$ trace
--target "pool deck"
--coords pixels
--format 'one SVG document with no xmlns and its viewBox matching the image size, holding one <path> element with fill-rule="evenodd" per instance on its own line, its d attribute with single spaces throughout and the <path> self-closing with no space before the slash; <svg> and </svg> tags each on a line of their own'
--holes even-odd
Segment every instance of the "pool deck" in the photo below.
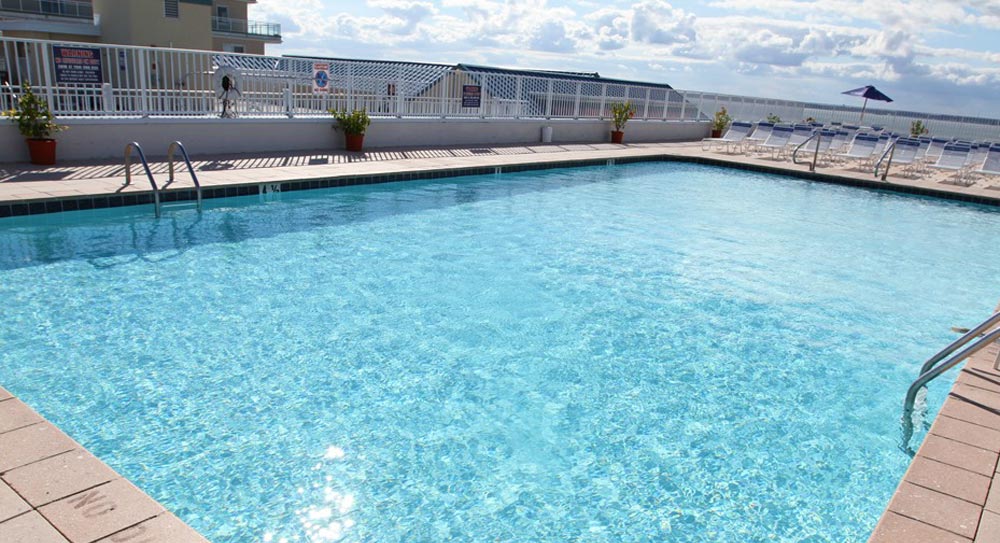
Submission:
<svg viewBox="0 0 1000 543">
<path fill-rule="evenodd" d="M 103 463 L 25 404 L 0 387 L 0 543 L 208 543 L 205 539 L 158 503 Z"/>
<path fill-rule="evenodd" d="M 258 194 L 266 184 L 281 190 L 289 190 L 373 183 L 429 177 L 440 177 L 528 168 L 594 164 L 609 160 L 684 160 L 788 174 L 819 181 L 923 194 L 1000 205 L 1000 178 L 980 177 L 971 186 L 955 185 L 950 172 L 925 173 L 915 178 L 899 176 L 895 170 L 885 182 L 876 180 L 870 170 L 854 170 L 839 166 L 818 167 L 815 173 L 810 173 L 806 166 L 768 158 L 703 150 L 700 142 L 617 145 L 608 143 L 588 144 L 545 144 L 521 146 L 493 146 L 380 150 L 363 153 L 331 152 L 269 154 L 262 156 L 231 156 L 195 157 L 194 166 L 207 198 Z M 0 164 L 0 217 L 150 203 L 153 191 L 140 166 L 133 165 L 132 185 L 123 186 L 125 169 L 119 161 L 67 162 L 54 167 L 37 167 L 26 164 Z M 159 186 L 164 186 L 164 200 L 193 198 L 193 183 L 179 164 L 176 182 L 166 184 L 168 164 L 161 160 L 149 164 Z"/>
<path fill-rule="evenodd" d="M 701 142 L 616 145 L 612 144 L 561 144 L 381 150 L 361 154 L 341 152 L 279 153 L 257 156 L 196 157 L 194 165 L 207 197 L 246 195 L 273 190 L 292 190 L 541 168 L 649 160 L 682 160 L 791 175 L 817 181 L 955 199 L 1000 206 L 1000 178 L 974 177 L 969 185 L 954 183 L 953 174 L 926 171 L 917 177 L 889 176 L 887 181 L 876 180 L 870 170 L 852 170 L 839 166 L 818 167 L 812 174 L 805 165 L 702 148 Z M 5 390 L 0 387 L 0 540 L 4 543 L 201 542 L 206 540 Z M 1000 484 L 994 485 L 1000 456 L 1000 350 L 995 344 L 968 359 L 941 410 L 870 539 L 870 543 L 1000 542 Z M 131 186 L 123 186 L 125 169 L 119 162 L 65 162 L 56 167 L 36 167 L 25 164 L 0 164 L 0 217 L 151 203 L 152 191 L 140 167 L 135 167 Z M 192 183 L 185 172 L 178 170 L 178 180 L 163 189 L 164 201 L 193 198 Z M 150 166 L 159 183 L 166 181 L 167 164 L 157 160 Z"/>
</svg>

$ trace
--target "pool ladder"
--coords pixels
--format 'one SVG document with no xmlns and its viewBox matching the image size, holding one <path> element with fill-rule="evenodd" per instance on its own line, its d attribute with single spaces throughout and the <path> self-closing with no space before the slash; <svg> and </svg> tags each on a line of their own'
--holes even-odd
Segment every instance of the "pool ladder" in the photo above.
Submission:
<svg viewBox="0 0 1000 543">
<path fill-rule="evenodd" d="M 137 152 L 144 170 L 152 188 L 154 203 L 154 212 L 156 219 L 161 216 L 162 205 L 160 195 L 161 188 L 157 185 L 141 146 L 136 142 L 131 142 L 126 145 L 124 152 L 125 174 L 126 179 L 122 186 L 131 185 L 131 154 L 133 150 Z M 167 154 L 169 173 L 168 181 L 165 187 L 175 181 L 174 153 L 179 150 L 190 174 L 196 190 L 196 205 L 199 213 L 202 209 L 202 193 L 201 186 L 184 145 L 179 141 L 174 141 L 168 147 Z"/>
<path fill-rule="evenodd" d="M 1000 339 L 1000 328 L 986 332 L 1000 323 L 1000 310 L 927 360 L 921 368 L 919 377 L 910 385 L 905 398 L 902 419 L 902 436 L 901 449 L 912 457 L 915 453 L 910 444 L 914 431 L 914 424 L 927 424 L 923 419 L 926 394 L 926 385 L 931 381 L 969 357 Z M 915 413 L 915 405 L 919 397 L 922 405 L 920 413 Z"/>
</svg>

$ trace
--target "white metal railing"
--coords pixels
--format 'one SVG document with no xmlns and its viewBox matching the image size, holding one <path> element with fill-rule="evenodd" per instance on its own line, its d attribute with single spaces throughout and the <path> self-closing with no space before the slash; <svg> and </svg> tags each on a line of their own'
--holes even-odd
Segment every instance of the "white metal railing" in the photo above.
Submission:
<svg viewBox="0 0 1000 543">
<path fill-rule="evenodd" d="M 755 121 L 774 114 L 789 122 L 812 118 L 820 122 L 857 123 L 860 108 L 670 89 L 665 85 L 635 83 L 557 73 L 530 75 L 470 67 L 400 62 L 380 62 L 283 57 L 149 47 L 59 42 L 0 37 L 0 76 L 12 84 L 0 91 L 0 107 L 8 109 L 22 82 L 28 82 L 48 100 L 51 108 L 58 117 L 208 117 L 222 113 L 222 99 L 227 97 L 237 116 L 268 117 L 327 116 L 330 109 L 366 109 L 372 116 L 417 117 L 610 119 L 612 105 L 629 100 L 636 109 L 635 119 L 644 120 L 709 122 L 719 107 L 726 107 L 735 120 Z M 1000 120 L 875 109 L 867 109 L 864 121 L 905 133 L 914 119 L 931 126 L 932 135 L 981 140 L 1000 140 Z M 91 55 L 92 71 L 82 76 L 57 59 L 56 51 L 66 56 L 66 48 Z M 313 63 L 326 63 L 329 80 L 326 93 L 313 93 Z M 479 86 L 478 108 L 463 101 L 464 86 Z M 235 89 L 224 97 L 219 83 L 223 72 L 235 79 Z"/>
<path fill-rule="evenodd" d="M 630 83 L 566 75 L 524 75 L 484 70 L 465 70 L 443 65 L 298 58 L 132 46 L 53 42 L 0 37 L 0 72 L 5 72 L 12 86 L 3 98 L 6 108 L 22 82 L 30 82 L 37 92 L 45 96 L 58 117 L 117 116 L 205 116 L 221 114 L 223 89 L 219 88 L 219 74 L 228 72 L 236 85 L 227 98 L 239 116 L 326 116 L 329 109 L 365 109 L 375 116 L 416 117 L 543 118 L 609 118 L 612 105 L 629 100 L 636 108 L 636 119 L 663 120 L 699 119 L 698 112 L 688 106 L 681 95 L 664 85 Z M 66 79 L 65 68 L 55 60 L 56 46 L 64 55 L 66 48 L 89 51 L 94 65 L 88 80 Z M 329 90 L 321 94 L 313 93 L 314 61 L 328 64 Z M 471 84 L 480 88 L 478 107 L 463 101 L 463 89 Z"/>
<path fill-rule="evenodd" d="M 763 120 L 772 115 L 779 117 L 784 122 L 800 122 L 811 118 L 818 122 L 857 125 L 860 121 L 861 107 L 804 102 L 712 93 L 696 91 L 679 91 L 708 118 L 723 106 L 734 120 L 749 121 Z M 930 127 L 930 136 L 945 137 L 984 141 L 1000 141 L 1000 119 L 986 118 L 872 108 L 868 107 L 864 113 L 864 125 L 877 126 L 902 134 L 909 134 L 911 123 L 917 120 Z"/>
<path fill-rule="evenodd" d="M 212 18 L 212 30 L 218 32 L 232 33 L 276 38 L 280 38 L 281 34 L 281 25 L 277 23 L 271 23 L 214 16 Z"/>
<path fill-rule="evenodd" d="M 78 0 L 0 0 L 0 11 L 15 11 L 21 13 L 25 13 L 49 16 L 58 16 L 93 19 L 93 7 L 91 2 Z"/>
</svg>

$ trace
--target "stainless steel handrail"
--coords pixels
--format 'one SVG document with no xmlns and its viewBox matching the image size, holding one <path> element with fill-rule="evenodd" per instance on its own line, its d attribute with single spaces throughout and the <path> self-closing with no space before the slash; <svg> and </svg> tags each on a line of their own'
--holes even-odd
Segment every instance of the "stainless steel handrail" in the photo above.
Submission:
<svg viewBox="0 0 1000 543">
<path fill-rule="evenodd" d="M 882 182 L 886 180 L 892 161 L 896 144 L 900 138 L 896 137 L 890 141 L 882 155 L 876 163 L 874 167 L 874 176 L 879 178 L 879 170 L 882 163 L 888 155 L 888 161 L 881 177 Z"/>
<path fill-rule="evenodd" d="M 159 189 L 149 167 L 147 160 L 141 147 L 137 142 L 131 142 L 126 145 L 124 152 L 125 174 L 126 179 L 122 186 L 126 186 L 131 184 L 131 153 L 134 148 L 138 153 L 143 167 L 152 187 L 154 198 L 154 212 L 156 217 L 160 218 L 160 202 Z"/>
<path fill-rule="evenodd" d="M 1000 329 L 994 330 L 983 336 L 979 337 L 981 333 L 1000 322 L 1000 312 L 998 312 L 926 361 L 922 367 L 920 376 L 912 383 L 907 392 L 904 402 L 902 420 L 902 437 L 901 448 L 912 456 L 916 452 L 909 446 L 914 430 L 914 406 L 919 392 L 931 381 L 955 366 L 967 358 L 1000 339 Z M 949 355 L 976 338 L 978 339 L 969 346 L 948 358 L 943 360 Z"/>
<path fill-rule="evenodd" d="M 815 139 L 816 143 L 814 150 L 814 155 L 809 168 L 809 172 L 814 172 L 818 158 L 820 144 L 822 137 L 820 130 L 816 130 L 811 136 L 797 146 L 793 152 L 792 157 L 793 164 L 799 164 L 796 159 L 797 154 L 806 144 Z"/>
<path fill-rule="evenodd" d="M 168 147 L 167 155 L 169 172 L 168 184 L 173 182 L 175 178 L 174 173 L 174 159 L 173 161 L 174 152 L 179 149 L 194 183 L 196 189 L 197 201 L 197 208 L 200 212 L 202 208 L 202 192 L 200 184 L 187 152 L 183 144 L 179 141 L 174 141 Z"/>
</svg>

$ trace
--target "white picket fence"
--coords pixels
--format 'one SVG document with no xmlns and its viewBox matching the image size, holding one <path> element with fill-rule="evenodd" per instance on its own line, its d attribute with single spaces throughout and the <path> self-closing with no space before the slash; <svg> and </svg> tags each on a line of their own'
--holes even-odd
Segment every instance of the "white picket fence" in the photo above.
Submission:
<svg viewBox="0 0 1000 543">
<path fill-rule="evenodd" d="M 666 85 L 597 78 L 587 74 L 522 72 L 435 64 L 266 56 L 161 48 L 0 38 L 0 78 L 9 83 L 0 90 L 0 107 L 9 108 L 22 83 L 30 83 L 46 99 L 58 117 L 201 117 L 222 115 L 224 99 L 228 98 L 227 113 L 250 117 L 297 117 L 326 116 L 331 109 L 365 109 L 373 116 L 412 117 L 609 119 L 612 105 L 629 100 L 636 108 L 635 119 L 647 120 L 708 122 L 716 110 L 724 106 L 736 120 L 756 121 L 773 114 L 790 123 L 811 118 L 820 122 L 857 123 L 860 108 L 672 89 Z M 1000 140 L 1000 120 L 869 108 L 863 122 L 906 133 L 912 120 L 920 120 L 931 127 L 933 135 L 982 140 Z M 314 66 L 317 62 L 326 64 L 329 77 L 328 92 L 314 93 Z M 463 102 L 463 89 L 472 84 L 480 89 L 478 108 Z M 226 95 L 221 86 L 221 75 L 229 74 L 236 87 Z M 90 67 L 78 70 L 72 65 L 82 57 Z"/>
</svg>

